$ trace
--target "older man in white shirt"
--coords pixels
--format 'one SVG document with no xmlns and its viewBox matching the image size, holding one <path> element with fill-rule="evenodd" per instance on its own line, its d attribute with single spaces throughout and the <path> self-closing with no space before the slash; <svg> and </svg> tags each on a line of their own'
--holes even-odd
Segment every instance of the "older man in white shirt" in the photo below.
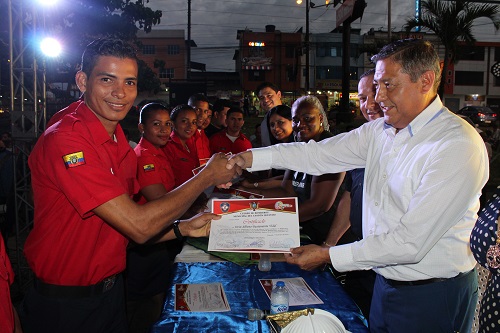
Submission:
<svg viewBox="0 0 500 333">
<path fill-rule="evenodd" d="M 230 169 L 235 163 L 252 171 L 273 168 L 287 168 L 313 174 L 333 173 L 362 167 L 366 168 L 363 204 L 363 241 L 327 248 L 311 245 L 292 249 L 287 261 L 307 270 L 330 261 L 337 271 L 373 269 L 377 274 L 370 315 L 370 331 L 375 332 L 465 332 L 470 330 L 477 296 L 477 277 L 474 270 L 475 262 L 468 245 L 469 236 L 477 216 L 481 191 L 488 178 L 488 159 L 484 143 L 474 128 L 444 107 L 437 93 L 441 75 L 438 57 L 431 43 L 420 40 L 403 40 L 387 45 L 371 59 L 377 64 L 374 79 L 377 91 L 376 98 L 385 116 L 352 131 L 320 142 L 285 144 L 249 151 L 236 156 L 227 164 Z"/>
</svg>

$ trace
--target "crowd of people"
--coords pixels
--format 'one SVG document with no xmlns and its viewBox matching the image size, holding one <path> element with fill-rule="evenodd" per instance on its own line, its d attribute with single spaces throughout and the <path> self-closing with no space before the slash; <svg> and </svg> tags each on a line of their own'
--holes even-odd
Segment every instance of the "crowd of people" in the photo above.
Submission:
<svg viewBox="0 0 500 333">
<path fill-rule="evenodd" d="M 386 46 L 371 59 L 376 67 L 360 76 L 358 91 L 361 112 L 367 123 L 346 133 L 330 132 L 330 120 L 319 99 L 311 95 L 299 97 L 290 107 L 282 103 L 280 89 L 267 81 L 255 89 L 265 119 L 255 127 L 255 138 L 251 141 L 242 131 L 248 106 L 241 108 L 222 98 L 211 105 L 205 94 L 193 94 L 186 103 L 172 107 L 150 102 L 141 108 L 138 123 L 141 138 L 135 147 L 120 125 L 137 97 L 138 66 L 134 49 L 121 39 L 103 38 L 89 44 L 82 55 L 82 65 L 75 78 L 83 97 L 54 115 L 29 157 L 35 210 L 33 227 L 24 246 L 25 256 L 36 278 L 16 312 L 9 298 L 0 301 L 0 319 L 8 324 L 6 332 L 146 332 L 159 318 L 164 304 L 173 262 L 186 237 L 208 237 L 211 221 L 221 218 L 207 211 L 207 188 L 232 185 L 269 197 L 298 197 L 299 220 L 304 244 L 285 255 L 286 261 L 309 271 L 329 264 L 342 276 L 344 288 L 360 307 L 372 332 L 470 332 L 477 296 L 476 261 L 489 266 L 496 275 L 500 257 L 486 256 L 485 242 L 497 247 L 498 196 L 477 221 L 481 191 L 488 178 L 488 156 L 484 141 L 474 128 L 445 108 L 436 92 L 441 76 L 438 56 L 429 41 L 401 40 Z M 0 241 L 0 289 L 7 292 L 14 275 L 3 245 Z M 481 325 L 493 327 L 497 319 L 484 307 Z M 497 299 L 498 281 L 482 301 L 491 306 Z"/>
</svg>

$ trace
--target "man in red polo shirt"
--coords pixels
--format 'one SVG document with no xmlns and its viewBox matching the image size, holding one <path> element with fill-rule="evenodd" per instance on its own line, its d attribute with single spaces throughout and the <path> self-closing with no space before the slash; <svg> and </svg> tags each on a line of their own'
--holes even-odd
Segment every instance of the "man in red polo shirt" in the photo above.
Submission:
<svg viewBox="0 0 500 333">
<path fill-rule="evenodd" d="M 191 96 L 188 101 L 188 105 L 192 107 L 195 111 L 197 116 L 197 130 L 193 136 L 193 139 L 195 143 L 200 166 L 201 165 L 204 165 L 212 155 L 212 152 L 209 144 L 209 140 L 204 131 L 204 125 L 208 118 L 210 113 L 210 107 L 209 102 L 206 96 L 200 93 Z"/>
<path fill-rule="evenodd" d="M 130 198 L 139 190 L 136 178 L 137 160 L 119 124 L 131 108 L 137 95 L 138 64 L 134 49 L 122 40 L 106 38 L 89 43 L 83 55 L 81 69 L 76 75 L 76 83 L 85 96 L 80 102 L 71 104 L 71 110 L 65 110 L 65 114 L 42 134 L 29 157 L 35 210 L 33 229 L 27 239 L 24 248 L 27 261 L 35 275 L 34 287 L 27 292 L 19 312 L 24 332 L 127 332 L 122 273 L 125 268 L 126 249 L 129 238 L 137 243 L 144 243 L 152 239 L 156 241 L 185 236 L 207 236 L 208 221 L 218 217 L 213 214 L 203 214 L 183 222 L 172 222 L 187 210 L 204 188 L 229 181 L 233 173 L 222 174 L 225 159 L 223 155 L 214 156 L 203 170 L 189 182 L 159 199 L 142 205 L 137 204 Z"/>
<path fill-rule="evenodd" d="M 229 153 L 237 154 L 246 150 L 252 148 L 251 142 L 241 131 L 244 124 L 243 112 L 240 108 L 234 107 L 228 110 L 226 122 L 227 124 L 227 128 L 213 135 L 210 139 L 210 147 L 213 153 L 221 152 L 226 154 Z"/>
</svg>

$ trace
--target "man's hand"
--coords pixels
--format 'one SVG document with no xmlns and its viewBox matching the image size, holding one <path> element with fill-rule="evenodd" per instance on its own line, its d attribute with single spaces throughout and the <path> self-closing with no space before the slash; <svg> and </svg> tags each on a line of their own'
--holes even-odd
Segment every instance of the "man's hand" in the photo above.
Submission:
<svg viewBox="0 0 500 333">
<path fill-rule="evenodd" d="M 226 168 L 230 170 L 231 170 L 236 167 L 240 169 L 244 169 L 249 168 L 252 166 L 253 160 L 253 156 L 252 152 L 250 150 L 234 155 L 232 155 L 227 162 Z"/>
<path fill-rule="evenodd" d="M 212 185 L 216 185 L 225 184 L 229 187 L 231 184 L 231 180 L 235 178 L 243 172 L 239 166 L 230 169 L 226 167 L 228 160 L 229 156 L 222 153 L 215 153 L 210 159 L 201 172 L 209 172 L 212 181 Z"/>
<path fill-rule="evenodd" d="M 212 218 L 217 220 L 221 218 L 221 216 L 215 214 L 209 213 L 201 213 L 189 219 L 181 222 L 178 226 L 180 231 L 183 236 L 194 237 L 208 237 L 210 233 L 210 227 Z"/>
<path fill-rule="evenodd" d="M 322 247 L 317 245 L 308 245 L 295 248 L 291 249 L 291 254 L 285 254 L 285 258 L 288 263 L 298 265 L 301 269 L 308 270 L 312 270 L 316 268 L 324 265 L 330 263 L 329 248 Z"/>
</svg>

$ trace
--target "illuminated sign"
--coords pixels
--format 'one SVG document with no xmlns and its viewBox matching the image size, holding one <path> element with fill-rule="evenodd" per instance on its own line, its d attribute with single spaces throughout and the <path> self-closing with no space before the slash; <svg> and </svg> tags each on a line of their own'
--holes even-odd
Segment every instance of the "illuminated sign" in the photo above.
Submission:
<svg viewBox="0 0 500 333">
<path fill-rule="evenodd" d="M 252 47 L 264 47 L 265 45 L 265 43 L 263 42 L 249 42 L 248 45 Z"/>
</svg>

